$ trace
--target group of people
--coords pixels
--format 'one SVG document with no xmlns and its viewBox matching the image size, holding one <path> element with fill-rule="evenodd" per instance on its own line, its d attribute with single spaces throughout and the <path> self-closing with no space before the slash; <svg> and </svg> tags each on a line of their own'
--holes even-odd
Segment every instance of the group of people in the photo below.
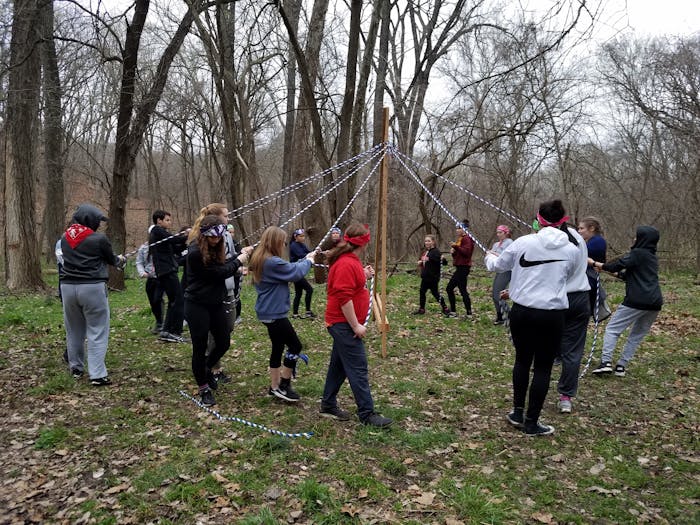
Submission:
<svg viewBox="0 0 700 525">
<path fill-rule="evenodd" d="M 321 415 L 347 421 L 351 415 L 337 404 L 337 395 L 346 378 L 353 393 L 360 422 L 377 427 L 388 427 L 393 421 L 376 413 L 369 385 L 367 356 L 363 341 L 370 297 L 365 282 L 375 274 L 373 268 L 360 262 L 370 238 L 368 226 L 352 223 L 344 233 L 334 227 L 325 250 L 311 250 L 306 246 L 304 229 L 295 230 L 289 248 L 289 261 L 284 258 L 288 234 L 274 225 L 264 231 L 256 248 L 241 248 L 230 233 L 226 205 L 216 203 L 203 207 L 193 226 L 173 235 L 171 214 L 160 209 L 153 213 L 148 242 L 138 250 L 137 269 L 146 280 L 146 290 L 156 323 L 154 331 L 165 342 L 182 342 L 183 319 L 188 322 L 192 347 L 192 370 L 203 406 L 215 405 L 214 390 L 231 379 L 222 371 L 220 360 L 228 351 L 235 320 L 240 314 L 240 279 L 249 270 L 257 293 L 255 308 L 257 318 L 266 328 L 271 342 L 268 394 L 294 404 L 301 398 L 292 385 L 299 360 L 309 362 L 289 317 L 290 301 L 289 283 L 296 283 L 292 315 L 296 318 L 305 292 L 306 317 L 315 317 L 311 308 L 312 287 L 305 278 L 315 261 L 322 259 L 328 264 L 325 324 L 333 342 L 320 408 Z M 504 323 L 502 300 L 511 299 L 510 328 L 516 353 L 513 369 L 513 409 L 506 419 L 529 435 L 550 435 L 555 429 L 539 422 L 555 357 L 562 357 L 562 370 L 558 385 L 560 411 L 571 412 L 571 399 L 575 397 L 589 319 L 599 297 L 596 271 L 610 271 L 626 281 L 626 298 L 610 320 L 605 333 L 602 362 L 592 373 L 624 376 L 627 365 L 658 314 L 662 303 L 656 254 L 659 232 L 650 226 L 639 227 L 632 252 L 613 262 L 605 262 L 606 248 L 597 219 L 584 218 L 574 230 L 560 200 L 542 202 L 537 213 L 536 232 L 512 240 L 509 227 L 500 224 L 496 231 L 498 240 L 484 258 L 487 269 L 495 273 L 493 288 L 496 324 Z M 84 375 L 86 339 L 89 381 L 96 387 L 111 384 L 104 362 L 109 332 L 109 310 L 106 287 L 108 265 L 124 268 L 126 257 L 114 254 L 108 238 L 96 230 L 107 217 L 92 205 L 79 205 L 59 243 L 62 256 L 60 283 L 66 330 L 68 364 L 74 378 Z M 448 306 L 438 289 L 441 266 L 446 264 L 432 235 L 425 236 L 425 252 L 420 259 L 421 281 L 419 314 L 425 313 L 426 294 L 430 290 L 447 317 L 457 317 L 454 289 L 459 289 L 467 316 L 472 314 L 467 285 L 474 245 L 466 219 L 456 224 L 456 240 L 450 245 L 455 270 L 447 286 Z M 633 325 L 619 362 L 612 368 L 612 355 L 618 338 L 628 326 Z M 162 297 L 168 297 L 168 310 L 163 318 Z M 179 264 L 186 268 L 182 283 L 178 278 Z"/>
</svg>

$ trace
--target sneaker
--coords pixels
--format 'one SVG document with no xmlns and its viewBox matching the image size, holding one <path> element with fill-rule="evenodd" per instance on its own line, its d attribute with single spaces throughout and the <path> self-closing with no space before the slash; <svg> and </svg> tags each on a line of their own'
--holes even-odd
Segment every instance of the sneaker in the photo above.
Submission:
<svg viewBox="0 0 700 525">
<path fill-rule="evenodd" d="M 446 313 L 446 317 L 451 318 L 457 318 L 459 317 L 457 313 L 455 312 L 450 311 L 447 315 Z"/>
<path fill-rule="evenodd" d="M 326 408 L 321 407 L 320 414 L 322 417 L 333 418 L 337 420 L 344 421 L 349 420 L 351 416 L 349 412 L 343 410 L 337 406 L 334 407 Z"/>
<path fill-rule="evenodd" d="M 214 375 L 211 371 L 208 370 L 206 374 L 207 381 L 208 387 L 212 390 L 216 390 L 218 389 L 218 385 L 216 379 Z"/>
<path fill-rule="evenodd" d="M 289 380 L 282 379 L 279 386 L 275 389 L 271 389 L 272 393 L 274 396 L 289 402 L 298 402 L 300 399 L 300 395 L 294 391 L 291 385 L 291 381 Z"/>
<path fill-rule="evenodd" d="M 185 338 L 179 335 L 166 332 L 161 332 L 160 335 L 159 340 L 164 342 L 173 343 L 187 343 L 190 341 Z"/>
<path fill-rule="evenodd" d="M 413 312 L 412 311 L 412 315 L 424 315 L 425 313 L 425 309 L 421 308 L 419 308 L 419 309 Z"/>
<path fill-rule="evenodd" d="M 312 311 L 308 311 L 304 314 L 304 318 L 311 319 L 317 318 L 316 317 L 316 316 Z"/>
<path fill-rule="evenodd" d="M 493 325 L 502 325 L 504 324 L 504 320 L 502 319 L 496 319 L 493 321 Z"/>
<path fill-rule="evenodd" d="M 112 384 L 111 380 L 106 376 L 105 377 L 92 379 L 91 378 L 90 382 L 92 386 L 107 386 Z"/>
<path fill-rule="evenodd" d="M 220 371 L 216 373 L 213 373 L 213 377 L 216 383 L 219 384 L 227 384 L 232 382 L 232 380 L 230 376 L 226 375 L 223 371 Z"/>
<path fill-rule="evenodd" d="M 524 429 L 526 435 L 531 436 L 545 436 L 553 434 L 555 430 L 553 426 L 540 424 L 539 421 L 526 421 Z"/>
<path fill-rule="evenodd" d="M 72 368 L 70 372 L 72 377 L 75 379 L 79 379 L 83 377 L 84 373 L 85 372 L 76 368 Z"/>
<path fill-rule="evenodd" d="M 200 391 L 200 400 L 202 405 L 207 406 L 211 406 L 216 405 L 216 401 L 210 388 L 206 388 Z"/>
<path fill-rule="evenodd" d="M 614 375 L 618 377 L 624 377 L 626 374 L 626 370 L 624 366 L 617 364 L 614 370 Z"/>
<path fill-rule="evenodd" d="M 559 398 L 558 406 L 560 413 L 572 413 L 572 404 L 570 396 L 560 395 L 560 400 Z"/>
<path fill-rule="evenodd" d="M 522 429 L 524 423 L 523 410 L 514 409 L 514 411 L 506 415 L 506 420 L 512 425 L 517 428 Z"/>
<path fill-rule="evenodd" d="M 294 313 L 292 316 L 292 318 L 296 319 L 300 319 L 300 315 L 298 313 Z"/>
<path fill-rule="evenodd" d="M 150 333 L 154 335 L 159 335 L 162 331 L 162 324 L 156 324 L 155 326 L 150 329 Z"/>
<path fill-rule="evenodd" d="M 601 362 L 599 366 L 591 372 L 594 374 L 602 375 L 603 374 L 608 374 L 613 372 L 612 363 L 610 362 Z"/>
<path fill-rule="evenodd" d="M 387 428 L 393 423 L 392 419 L 384 417 L 378 414 L 373 412 L 366 418 L 361 422 L 365 425 L 371 426 L 379 428 Z"/>
</svg>

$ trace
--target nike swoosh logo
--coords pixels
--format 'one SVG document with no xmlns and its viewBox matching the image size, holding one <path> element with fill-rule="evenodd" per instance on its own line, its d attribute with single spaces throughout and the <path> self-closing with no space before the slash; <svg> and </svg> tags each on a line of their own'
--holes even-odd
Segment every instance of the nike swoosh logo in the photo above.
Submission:
<svg viewBox="0 0 700 525">
<path fill-rule="evenodd" d="M 524 254 L 519 258 L 519 263 L 521 267 L 531 267 L 543 264 L 546 264 L 556 262 L 565 262 L 565 260 L 538 260 L 532 261 L 526 260 Z"/>
</svg>

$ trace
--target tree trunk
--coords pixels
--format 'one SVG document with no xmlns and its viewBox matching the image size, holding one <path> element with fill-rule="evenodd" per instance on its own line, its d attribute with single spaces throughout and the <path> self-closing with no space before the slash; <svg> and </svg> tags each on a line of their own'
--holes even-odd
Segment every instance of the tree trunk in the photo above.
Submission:
<svg viewBox="0 0 700 525">
<path fill-rule="evenodd" d="M 149 0 L 136 0 L 132 23 L 128 26 L 123 55 L 122 83 L 117 121 L 117 132 L 109 211 L 110 220 L 107 231 L 112 243 L 113 249 L 118 253 L 125 250 L 126 238 L 125 214 L 130 178 L 135 165 L 136 157 L 152 115 L 161 96 L 173 61 L 192 25 L 195 13 L 199 10 L 203 0 L 195 0 L 190 5 L 160 60 L 151 85 L 135 112 L 134 109 L 134 98 L 140 39 L 149 7 Z M 124 273 L 111 269 L 109 284 L 113 289 L 124 289 Z"/>
<path fill-rule="evenodd" d="M 284 137 L 284 145 L 282 175 L 282 187 L 285 188 L 292 184 L 292 168 L 293 146 L 295 123 L 296 91 L 297 87 L 296 80 L 296 63 L 295 54 L 291 43 L 287 54 L 286 99 L 286 103 Z M 285 8 L 289 17 L 290 27 L 295 35 L 298 31 L 298 26 L 301 8 L 301 2 L 298 0 L 290 0 L 285 3 Z M 282 209 L 289 209 L 292 199 L 286 194 L 281 200 Z"/>
<path fill-rule="evenodd" d="M 41 272 L 39 246 L 35 227 L 36 219 L 34 215 L 35 203 L 34 178 L 36 162 L 36 141 L 38 121 L 37 116 L 38 111 L 40 76 L 40 59 L 37 41 L 36 23 L 40 14 L 37 0 L 15 0 L 10 51 L 10 63 L 8 84 L 5 206 L 6 212 L 5 228 L 6 284 L 10 290 L 35 290 L 44 288 Z"/>
<path fill-rule="evenodd" d="M 43 231 L 47 247 L 46 258 L 47 262 L 55 262 L 55 253 L 54 246 L 56 241 L 62 234 L 66 217 L 63 172 L 63 152 L 64 134 L 62 126 L 62 91 L 57 60 L 55 43 L 53 39 L 54 13 L 54 6 L 53 1 L 46 1 L 41 10 L 42 49 L 43 77 L 43 86 L 45 113 L 44 144 L 47 174 L 46 199 L 46 205 L 44 210 Z"/>
</svg>

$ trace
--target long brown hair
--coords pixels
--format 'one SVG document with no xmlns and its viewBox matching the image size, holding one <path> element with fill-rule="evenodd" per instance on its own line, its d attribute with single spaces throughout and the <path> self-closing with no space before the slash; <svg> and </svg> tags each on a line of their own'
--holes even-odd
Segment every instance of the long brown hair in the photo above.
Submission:
<svg viewBox="0 0 700 525">
<path fill-rule="evenodd" d="M 203 263 L 206 267 L 213 263 L 223 264 L 225 261 L 225 244 L 222 237 L 219 237 L 219 242 L 212 247 L 208 241 L 208 237 L 201 234 L 201 228 L 208 228 L 220 224 L 224 224 L 223 220 L 217 215 L 210 214 L 202 218 L 195 230 L 194 227 L 192 230 L 195 234 L 196 241 L 202 256 Z"/>
<path fill-rule="evenodd" d="M 207 215 L 211 215 L 220 216 L 224 214 L 224 210 L 227 210 L 227 205 L 220 203 L 211 203 L 201 209 L 199 215 L 195 221 L 193 225 L 188 238 L 188 242 L 192 242 L 199 234 L 199 230 L 202 221 Z"/>
<path fill-rule="evenodd" d="M 353 251 L 360 247 L 344 240 L 341 240 L 337 246 L 333 249 L 331 251 L 328 256 L 328 264 L 330 268 L 338 259 L 342 255 Z M 353 223 L 346 229 L 345 234 L 349 238 L 362 236 L 370 232 L 364 225 L 357 223 Z"/>
<path fill-rule="evenodd" d="M 253 281 L 257 283 L 261 282 L 264 262 L 270 257 L 274 256 L 281 257 L 287 237 L 286 232 L 277 226 L 270 226 L 262 234 L 258 245 L 252 255 L 250 259 L 248 267 L 253 276 Z"/>
</svg>

